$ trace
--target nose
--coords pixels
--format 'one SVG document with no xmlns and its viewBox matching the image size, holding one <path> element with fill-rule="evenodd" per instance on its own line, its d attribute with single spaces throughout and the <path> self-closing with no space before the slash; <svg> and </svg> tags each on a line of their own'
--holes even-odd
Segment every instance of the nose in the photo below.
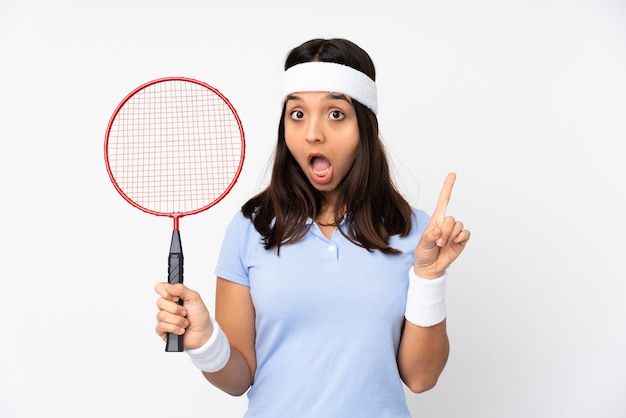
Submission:
<svg viewBox="0 0 626 418">
<path fill-rule="evenodd" d="M 310 143 L 320 142 L 324 142 L 325 138 L 324 135 L 324 131 L 322 121 L 315 117 L 310 119 L 306 129 L 306 141 Z"/>
</svg>

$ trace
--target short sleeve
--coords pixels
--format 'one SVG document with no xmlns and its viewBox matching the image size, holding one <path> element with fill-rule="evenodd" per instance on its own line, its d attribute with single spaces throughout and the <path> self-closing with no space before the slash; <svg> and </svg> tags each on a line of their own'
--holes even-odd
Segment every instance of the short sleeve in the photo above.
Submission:
<svg viewBox="0 0 626 418">
<path fill-rule="evenodd" d="M 250 235 L 258 236 L 250 219 L 246 218 L 241 212 L 237 212 L 230 222 L 226 230 L 222 244 L 215 271 L 217 276 L 230 281 L 247 286 L 250 285 L 247 262 L 248 256 L 249 245 L 253 239 Z"/>
</svg>

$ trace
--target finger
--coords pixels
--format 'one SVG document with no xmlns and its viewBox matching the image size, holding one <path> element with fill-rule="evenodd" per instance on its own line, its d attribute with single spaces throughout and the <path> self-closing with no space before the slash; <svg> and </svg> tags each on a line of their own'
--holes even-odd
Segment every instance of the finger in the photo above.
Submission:
<svg viewBox="0 0 626 418">
<path fill-rule="evenodd" d="M 170 333 L 178 335 L 184 335 L 186 327 L 181 324 L 176 324 L 162 321 L 158 321 L 156 326 L 156 330 L 157 334 L 163 337 L 164 334 Z"/>
<path fill-rule="evenodd" d="M 452 241 L 455 241 L 458 236 L 463 230 L 464 226 L 462 222 L 460 221 L 456 221 L 453 226 L 450 234 L 449 237 Z"/>
<path fill-rule="evenodd" d="M 456 221 L 454 224 L 450 233 L 448 236 L 444 245 L 448 243 L 448 242 L 452 242 L 457 244 L 461 242 L 466 241 L 469 237 L 469 231 L 465 231 L 463 223 L 460 221 Z M 439 242 L 438 240 L 438 245 L 442 246 Z"/>
<path fill-rule="evenodd" d="M 162 331 L 161 332 L 160 325 L 157 321 L 157 325 L 155 327 L 155 331 L 159 337 L 165 341 L 167 337 L 167 333 Z"/>
<path fill-rule="evenodd" d="M 177 299 L 179 295 L 178 294 L 174 295 L 176 289 L 171 287 L 173 286 L 166 282 L 160 282 L 155 284 L 155 291 L 162 297 L 169 300 L 176 299 Z"/>
<path fill-rule="evenodd" d="M 442 218 L 445 214 L 451 195 L 456 176 L 455 172 L 450 172 L 447 176 L 441 189 L 436 207 L 433 214 L 433 218 L 436 215 Z"/>
<path fill-rule="evenodd" d="M 470 238 L 471 234 L 469 230 L 463 230 L 462 232 L 458 234 L 456 238 L 454 240 L 455 243 L 465 245 L 465 244 Z"/>
<path fill-rule="evenodd" d="M 156 327 L 155 326 L 155 331 L 164 342 L 167 341 L 167 333 L 165 332 L 161 332 L 159 328 L 159 327 L 158 323 Z"/>
<path fill-rule="evenodd" d="M 450 238 L 455 236 L 454 231 L 457 223 L 454 217 L 450 216 L 446 216 L 441 224 L 440 228 L 441 230 L 441 236 L 437 239 L 436 244 L 440 247 L 445 246 Z"/>
<path fill-rule="evenodd" d="M 170 284 L 166 282 L 160 282 L 155 285 L 156 291 L 162 298 L 176 302 L 180 299 L 185 300 L 187 299 L 192 291 L 182 284 L 180 283 L 174 284 Z"/>
<path fill-rule="evenodd" d="M 177 314 L 173 314 L 167 311 L 162 310 L 157 313 L 156 317 L 157 319 L 157 323 L 172 325 L 181 328 L 185 328 L 189 325 L 189 321 L 183 316 Z"/>
<path fill-rule="evenodd" d="M 185 308 L 174 300 L 170 300 L 163 298 L 158 298 L 156 304 L 160 311 L 165 311 L 177 315 L 184 317 L 187 313 Z"/>
</svg>

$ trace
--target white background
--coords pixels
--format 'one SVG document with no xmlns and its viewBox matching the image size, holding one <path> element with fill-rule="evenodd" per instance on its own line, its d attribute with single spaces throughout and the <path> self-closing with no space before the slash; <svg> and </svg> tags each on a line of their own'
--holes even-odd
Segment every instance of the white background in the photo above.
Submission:
<svg viewBox="0 0 626 418">
<path fill-rule="evenodd" d="M 464 255 L 451 267 L 448 290 L 451 357 L 436 389 L 421 395 L 407 394 L 415 417 L 626 417 L 626 288 L 624 202 L 626 119 L 626 3 L 618 0 L 421 1 L 369 0 L 294 2 L 268 1 L 54 1 L 2 0 L 0 6 L 0 160 L 3 270 L 0 291 L 0 417 L 163 417 L 182 416 L 241 417 L 247 399 L 227 396 L 205 382 L 182 354 L 167 353 L 155 332 L 155 282 L 164 280 L 172 221 L 144 214 L 126 203 L 112 187 L 104 167 L 103 144 L 107 121 L 120 100 L 139 84 L 164 76 L 179 75 L 201 79 L 219 88 L 237 108 L 246 129 L 247 157 L 243 174 L 230 196 L 208 212 L 181 220 L 187 284 L 201 291 L 212 308 L 214 284 L 213 270 L 225 225 L 245 200 L 264 185 L 279 118 L 278 84 L 286 51 L 311 37 L 346 37 L 369 51 L 377 66 L 380 97 L 379 123 L 403 191 L 413 204 L 431 212 L 447 171 L 459 173 L 449 213 L 464 221 L 473 234 Z"/>
</svg>

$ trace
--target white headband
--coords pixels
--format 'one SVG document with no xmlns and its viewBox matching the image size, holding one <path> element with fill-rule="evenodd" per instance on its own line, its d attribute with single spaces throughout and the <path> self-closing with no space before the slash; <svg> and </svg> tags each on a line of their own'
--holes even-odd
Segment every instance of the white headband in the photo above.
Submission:
<svg viewBox="0 0 626 418">
<path fill-rule="evenodd" d="M 297 92 L 310 92 L 319 91 L 345 94 L 369 108 L 375 115 L 378 109 L 376 84 L 369 76 L 351 67 L 341 64 L 325 62 L 308 62 L 293 66 L 286 70 L 283 76 L 281 92 L 283 103 L 288 95 Z"/>
</svg>

